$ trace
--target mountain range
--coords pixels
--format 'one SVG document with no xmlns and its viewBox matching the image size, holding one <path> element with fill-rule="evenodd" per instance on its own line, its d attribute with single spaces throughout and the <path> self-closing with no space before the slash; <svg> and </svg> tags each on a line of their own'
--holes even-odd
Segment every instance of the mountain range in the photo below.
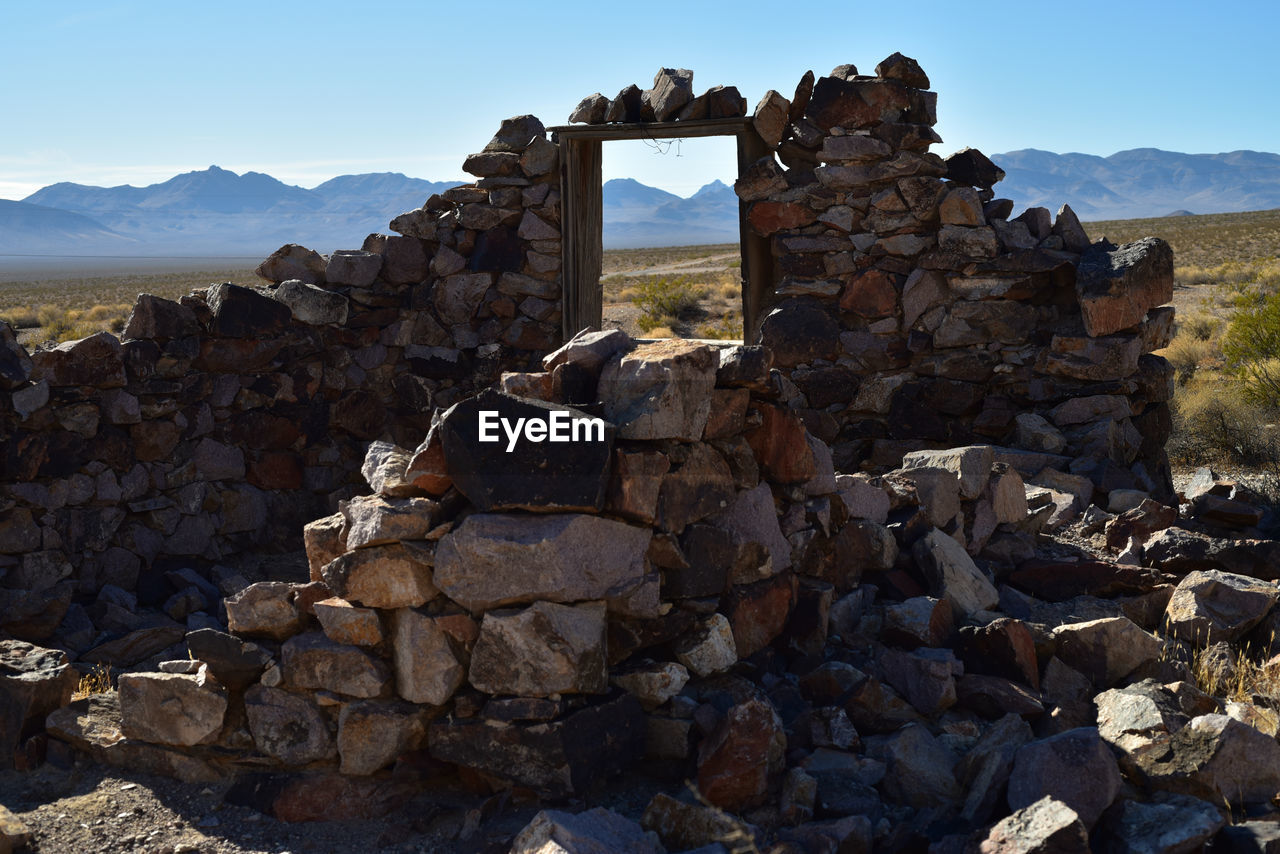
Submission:
<svg viewBox="0 0 1280 854">
<path fill-rule="evenodd" d="M 289 185 L 261 172 L 236 173 L 213 166 L 145 187 L 100 187 L 70 183 L 48 185 L 20 201 L 0 200 L 0 255 L 263 255 L 288 242 L 302 243 L 323 252 L 359 246 L 366 234 L 385 230 L 391 217 L 422 205 L 428 197 L 459 182 L 422 180 L 391 172 L 339 176 L 310 189 Z M 991 156 L 1007 175 L 995 190 L 1022 207 L 1041 205 L 1054 209 L 1068 202 L 1085 221 L 1280 208 L 1280 155 L 1247 150 L 1218 154 L 1185 154 L 1148 148 L 1118 152 L 1108 157 L 1025 149 Z M 628 179 L 613 179 L 604 185 L 604 241 L 608 248 L 732 242 L 738 241 L 738 201 L 731 188 L 717 179 L 687 198 Z"/>
</svg>

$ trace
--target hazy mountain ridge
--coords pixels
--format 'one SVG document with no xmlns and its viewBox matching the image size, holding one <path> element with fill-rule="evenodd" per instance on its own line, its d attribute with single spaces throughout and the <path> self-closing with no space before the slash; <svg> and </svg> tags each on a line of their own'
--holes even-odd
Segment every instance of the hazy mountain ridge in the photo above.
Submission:
<svg viewBox="0 0 1280 854">
<path fill-rule="evenodd" d="M 1033 148 L 991 155 L 991 159 L 1006 171 L 1006 178 L 995 187 L 997 195 L 1013 199 L 1019 208 L 1042 205 L 1053 210 L 1068 202 L 1082 219 L 1119 219 L 1157 217 L 1179 209 L 1201 214 L 1280 208 L 1280 154 L 1244 150 L 1215 154 L 1188 154 L 1149 148 L 1121 151 L 1107 157 L 1075 153 L 1058 154 Z"/>
<path fill-rule="evenodd" d="M 367 233 L 387 231 L 390 218 L 422 205 L 431 195 L 462 183 L 429 181 L 389 172 L 338 176 L 310 189 L 290 185 L 262 172 L 235 173 L 215 166 L 144 187 L 100 187 L 64 182 L 44 187 L 20 202 L 0 200 L 0 254 L 265 255 L 287 241 L 302 243 L 323 252 L 358 247 Z M 1145 147 L 1104 156 L 1025 149 L 991 156 L 1008 173 L 995 192 L 1016 202 L 1018 208 L 1041 205 L 1054 210 L 1066 202 L 1085 220 L 1155 217 L 1178 211 L 1198 214 L 1280 208 L 1280 155 L 1253 151 L 1190 155 Z M 739 240 L 738 201 L 731 187 L 716 179 L 687 198 L 627 178 L 607 181 L 603 188 L 604 243 L 609 248 L 732 242 Z"/>
</svg>

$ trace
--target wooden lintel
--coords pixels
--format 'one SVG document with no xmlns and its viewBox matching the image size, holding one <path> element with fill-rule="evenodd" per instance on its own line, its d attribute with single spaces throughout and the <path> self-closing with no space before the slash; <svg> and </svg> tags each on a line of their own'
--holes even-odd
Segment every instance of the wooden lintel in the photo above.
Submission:
<svg viewBox="0 0 1280 854">
<path fill-rule="evenodd" d="M 583 139 L 607 141 L 614 140 L 659 139 L 686 138 L 730 135 L 751 126 L 752 117 L 731 118 L 645 123 L 625 123 L 594 125 L 569 125 L 549 128 L 560 140 Z"/>
</svg>

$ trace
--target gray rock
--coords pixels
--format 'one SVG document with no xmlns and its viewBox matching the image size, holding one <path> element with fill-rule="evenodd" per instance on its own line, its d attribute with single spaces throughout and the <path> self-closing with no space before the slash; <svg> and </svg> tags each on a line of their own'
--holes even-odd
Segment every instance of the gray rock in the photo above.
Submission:
<svg viewBox="0 0 1280 854">
<path fill-rule="evenodd" d="M 47 649 L 17 640 L 2 640 L 0 644 L 0 768 L 9 768 L 14 754 L 31 723 L 43 721 L 46 715 L 69 702 L 79 680 L 78 672 L 69 664 L 68 656 L 60 650 Z"/>
<path fill-rule="evenodd" d="M 371 546 L 388 545 L 403 540 L 424 539 L 427 533 L 439 523 L 439 503 L 427 498 L 387 498 L 380 495 L 357 496 L 339 505 L 345 520 L 345 542 L 348 549 L 359 549 Z"/>
<path fill-rule="evenodd" d="M 1047 796 L 1060 801 L 1075 810 L 1084 826 L 1091 829 L 1120 791 L 1121 777 L 1115 758 L 1095 727 L 1082 727 L 1027 744 L 1018 750 L 1009 782 L 1008 799 L 1010 807 L 1016 810 L 1029 806 Z"/>
<path fill-rule="evenodd" d="M 395 610 L 391 617 L 391 640 L 397 692 L 403 699 L 416 703 L 425 703 L 439 706 L 447 702 L 465 678 L 465 671 L 452 641 L 436 619 L 409 608 Z"/>
<path fill-rule="evenodd" d="M 953 754 L 921 724 L 908 724 L 892 735 L 868 741 L 867 754 L 887 762 L 887 773 L 882 785 L 888 795 L 917 808 L 953 808 L 963 799 L 963 793 L 954 775 L 956 760 Z"/>
<path fill-rule="evenodd" d="M 1226 817 L 1220 807 L 1197 798 L 1176 794 L 1166 795 L 1148 804 L 1133 800 L 1124 800 L 1102 823 L 1112 845 L 1136 854 L 1176 854 L 1200 850 L 1226 825 Z"/>
<path fill-rule="evenodd" d="M 468 679 L 475 688 L 490 694 L 512 694 L 538 697 L 564 693 L 604 693 L 609 689 L 605 651 L 605 606 L 601 601 L 570 606 L 547 602 L 536 602 L 530 607 L 516 611 L 491 611 L 485 614 L 471 659 Z"/>
<path fill-rule="evenodd" d="M 258 266 L 255 271 L 258 276 L 276 283 L 294 279 L 310 284 L 319 284 L 325 281 L 326 262 L 319 253 L 297 244 L 286 244 L 274 252 Z"/>
<path fill-rule="evenodd" d="M 1112 686 L 1144 665 L 1154 661 L 1160 656 L 1162 648 L 1159 640 L 1125 617 L 1113 617 L 1063 625 L 1053 630 L 1057 657 L 1101 687 Z"/>
<path fill-rule="evenodd" d="M 349 601 L 369 607 L 384 608 L 418 607 L 437 596 L 440 591 L 433 582 L 429 556 L 419 549 L 411 549 L 400 543 L 368 547 L 347 552 L 323 566 L 321 572 L 323 580 L 334 594 Z"/>
<path fill-rule="evenodd" d="M 1164 749 L 1135 754 L 1133 758 L 1144 781 L 1150 788 L 1187 794 L 1216 803 L 1225 802 L 1235 806 L 1268 802 L 1280 789 L 1280 745 L 1275 738 L 1225 715 L 1209 714 L 1195 717 L 1166 741 Z"/>
<path fill-rule="evenodd" d="M 251 686 L 245 695 L 245 710 L 251 734 L 259 751 L 288 765 L 304 765 L 311 762 L 331 758 L 335 755 L 335 745 L 327 723 L 317 707 L 302 696 L 259 684 Z"/>
<path fill-rule="evenodd" d="M 1213 570 L 1190 572 L 1177 585 L 1164 612 L 1167 629 L 1174 637 L 1204 645 L 1221 641 L 1234 642 L 1263 620 L 1280 598 L 1280 591 L 1273 582 L 1266 582 L 1245 576 Z"/>
<path fill-rule="evenodd" d="M 324 278 L 327 283 L 333 285 L 343 285 L 362 288 L 372 285 L 380 272 L 383 262 L 382 256 L 378 253 L 362 250 L 336 250 L 330 256 L 325 268 Z"/>
<path fill-rule="evenodd" d="M 934 595 L 950 600 L 961 614 L 968 615 L 978 611 L 995 609 L 999 601 L 999 593 L 987 578 L 978 568 L 964 548 L 951 537 L 934 528 L 912 545 L 912 554 L 929 581 Z"/>
<path fill-rule="evenodd" d="M 540 811 L 512 842 L 510 854 L 541 854 L 552 851 L 568 854 L 666 854 L 654 832 L 645 830 L 638 824 L 609 809 L 597 807 L 577 814 L 546 810 Z"/>
<path fill-rule="evenodd" d="M 652 89 L 642 92 L 642 101 L 648 104 L 653 111 L 655 120 L 661 122 L 672 120 L 681 109 L 694 98 L 692 84 L 693 72 L 687 69 L 662 68 L 656 73 Z"/>
<path fill-rule="evenodd" d="M 568 119 L 570 123 L 602 124 L 605 120 L 605 116 L 609 106 L 609 99 L 599 93 L 594 93 L 581 100 L 571 113 Z"/>
<path fill-rule="evenodd" d="M 674 649 L 677 660 L 689 670 L 699 676 L 707 676 L 727 669 L 737 662 L 736 645 L 728 619 L 723 614 L 713 613 L 698 626 L 676 642 Z"/>
<path fill-rule="evenodd" d="M 360 775 L 371 774 L 391 763 L 402 753 L 419 748 L 424 744 L 429 711 L 420 706 L 396 701 L 365 700 L 344 705 L 339 716 L 337 744 L 341 774 Z"/>
<path fill-rule="evenodd" d="M 643 529 L 605 518 L 581 514 L 559 514 L 540 516 L 521 516 L 498 514 L 473 514 L 440 540 L 435 555 L 435 582 L 447 596 L 472 611 L 540 600 L 562 603 L 623 597 L 645 583 L 645 559 L 652 533 L 650 529 Z"/>
<path fill-rule="evenodd" d="M 182 746 L 189 746 L 214 741 L 222 728 L 228 704 L 227 691 L 212 675 L 204 665 L 196 674 L 124 673 L 117 678 L 121 719 L 121 732 L 127 737 L 155 743 Z"/>
<path fill-rule="evenodd" d="M 598 387 L 598 395 L 603 404 L 606 419 L 618 425 L 618 437 L 626 439 L 675 439 L 695 441 L 701 438 L 710 409 L 711 391 L 714 387 L 718 365 L 718 356 L 709 346 L 671 339 L 665 341 L 642 345 L 627 353 L 610 360 L 603 369 Z"/>
<path fill-rule="evenodd" d="M 774 503 L 772 492 L 768 484 L 762 483 L 754 488 L 738 492 L 728 507 L 708 519 L 710 523 L 727 531 L 741 542 L 761 544 L 768 549 L 774 574 L 791 567 L 791 546 L 782 533 Z"/>
<path fill-rule="evenodd" d="M 329 324 L 341 325 L 346 322 L 348 314 L 348 300 L 345 296 L 296 280 L 286 280 L 278 285 L 272 296 L 277 300 L 290 308 L 294 318 L 309 325 L 317 326 Z"/>
<path fill-rule="evenodd" d="M 1088 830 L 1074 810 L 1066 804 L 1048 795 L 1034 803 L 1017 810 L 996 824 L 979 846 L 980 854 L 1088 854 L 1090 850 Z"/>
<path fill-rule="evenodd" d="M 301 618 L 294 604 L 296 586 L 283 582 L 257 582 L 225 600 L 229 631 L 240 635 L 268 637 L 277 640 L 282 640 L 296 633 L 301 625 Z"/>
<path fill-rule="evenodd" d="M 282 646 L 282 668 L 284 677 L 291 687 L 312 690 L 326 690 L 353 697 L 368 698 L 388 695 L 391 687 L 391 671 L 383 661 L 355 646 L 334 643 L 321 632 L 308 632 L 291 638 Z"/>
</svg>

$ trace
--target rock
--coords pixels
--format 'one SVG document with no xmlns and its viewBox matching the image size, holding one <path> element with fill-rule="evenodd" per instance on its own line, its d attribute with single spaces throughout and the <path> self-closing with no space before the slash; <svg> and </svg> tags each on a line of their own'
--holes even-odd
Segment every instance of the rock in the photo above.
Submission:
<svg viewBox="0 0 1280 854">
<path fill-rule="evenodd" d="M 390 634 L 397 692 L 402 698 L 411 702 L 444 705 L 465 679 L 465 671 L 453 641 L 440 620 L 409 608 L 401 608 L 392 613 Z"/>
<path fill-rule="evenodd" d="M 27 381 L 33 369 L 33 364 L 25 348 L 20 345 L 12 328 L 7 322 L 0 321 L 0 388 L 7 390 L 17 389 Z"/>
<path fill-rule="evenodd" d="M 229 283 L 221 283 L 208 288 L 206 299 L 214 315 L 209 325 L 210 331 L 219 336 L 233 338 L 260 338 L 279 335 L 288 325 L 292 315 L 288 306 L 262 294 L 256 290 Z"/>
<path fill-rule="evenodd" d="M 879 656 L 885 680 L 898 691 L 923 715 L 934 716 L 955 704 L 957 698 L 955 677 L 962 668 L 949 649 L 928 649 L 922 648 L 909 653 L 889 648 Z"/>
<path fill-rule="evenodd" d="M 1069 205 L 1064 204 L 1059 210 L 1052 228 L 1052 234 L 1060 238 L 1063 242 L 1063 248 L 1070 252 L 1083 253 L 1088 250 L 1091 242 L 1088 237 L 1078 218 Z"/>
<path fill-rule="evenodd" d="M 993 163 L 980 151 L 970 148 L 965 148 L 944 159 L 946 166 L 946 179 L 960 185 L 976 187 L 988 190 L 1005 177 L 1005 172 Z"/>
<path fill-rule="evenodd" d="M 309 632 L 289 638 L 282 647 L 282 668 L 285 678 L 291 687 L 309 690 L 325 690 L 354 697 L 367 698 L 385 696 L 391 689 L 391 671 L 384 662 L 355 646 L 333 643 L 320 632 Z"/>
<path fill-rule="evenodd" d="M 760 803 L 768 792 L 769 779 L 783 770 L 787 742 L 781 718 L 765 697 L 757 695 L 731 706 L 716 727 L 699 745 L 697 781 L 699 790 L 711 805 L 735 811 Z"/>
<path fill-rule="evenodd" d="M 312 606 L 326 636 L 333 642 L 361 646 L 374 646 L 382 642 L 384 635 L 380 619 L 374 609 L 357 607 L 337 596 L 318 601 Z"/>
<path fill-rule="evenodd" d="M 609 809 L 597 807 L 577 814 L 547 810 L 540 811 L 512 842 L 510 854 L 541 854 L 552 851 L 567 854 L 665 854 L 654 833 L 643 829 L 640 825 Z"/>
<path fill-rule="evenodd" d="M 1136 326 L 1146 317 L 1148 310 L 1173 300 L 1173 253 L 1168 244 L 1157 238 L 1150 237 L 1118 248 L 1102 243 L 1091 248 L 1082 255 L 1077 268 L 1076 288 L 1086 331 L 1091 337 L 1104 336 Z"/>
<path fill-rule="evenodd" d="M 1035 690 L 1039 690 L 1039 672 L 1034 637 L 1023 621 L 1001 617 L 982 626 L 966 626 L 961 629 L 957 651 L 964 662 L 966 672 L 999 676 L 1024 683 Z"/>
<path fill-rule="evenodd" d="M 1246 724 L 1225 715 L 1209 714 L 1192 718 L 1190 722 L 1161 743 L 1161 749 L 1135 753 L 1132 757 L 1143 780 L 1150 788 L 1187 794 L 1216 803 L 1225 801 L 1233 806 L 1268 801 L 1280 788 L 1280 746 L 1275 739 Z"/>
<path fill-rule="evenodd" d="M 1165 625 L 1172 636 L 1200 645 L 1236 641 L 1265 618 L 1280 597 L 1280 591 L 1275 584 L 1240 575 L 1210 570 L 1189 573 L 1177 585 L 1165 611 Z"/>
<path fill-rule="evenodd" d="M 659 526 L 664 530 L 679 534 L 688 526 L 724 509 L 733 498 L 735 490 L 733 472 L 720 453 L 707 443 L 696 443 L 679 449 L 675 462 L 679 464 L 664 474 L 659 489 L 656 513 Z"/>
<path fill-rule="evenodd" d="M 540 512 L 577 511 L 595 512 L 603 508 L 615 430 L 611 426 L 573 407 L 513 397 L 490 390 L 454 405 L 443 414 L 438 427 L 450 477 L 457 488 L 481 511 L 523 509 Z"/>
<path fill-rule="evenodd" d="M 346 322 L 348 314 L 348 301 L 345 296 L 296 280 L 288 280 L 281 283 L 272 296 L 290 309 L 294 318 L 309 325 L 318 326 L 329 324 L 341 325 Z"/>
<path fill-rule="evenodd" d="M 570 123 L 602 124 L 605 120 L 605 115 L 609 106 L 609 99 L 599 93 L 593 93 L 580 101 L 571 113 L 568 119 Z"/>
<path fill-rule="evenodd" d="M 288 280 L 298 280 L 308 284 L 319 284 L 325 281 L 326 262 L 319 253 L 297 244 L 286 244 L 274 252 L 258 266 L 255 272 L 259 277 L 275 283 L 279 283 Z"/>
<path fill-rule="evenodd" d="M 881 636 L 884 641 L 910 649 L 920 646 L 931 647 L 942 647 L 950 638 L 954 629 L 954 619 L 951 604 L 947 601 L 925 596 L 910 597 L 899 603 L 892 603 L 885 606 Z"/>
<path fill-rule="evenodd" d="M 604 117 L 606 123 L 622 122 L 631 123 L 643 121 L 641 89 L 633 83 L 624 88 L 619 93 L 610 103 Z"/>
<path fill-rule="evenodd" d="M 1144 543 L 1144 563 L 1160 567 L 1166 572 L 1177 573 L 1213 569 L 1270 580 L 1280 579 L 1280 548 L 1275 541 L 1243 538 L 1223 539 L 1211 537 L 1176 528 L 1169 528 L 1155 534 Z"/>
<path fill-rule="evenodd" d="M 207 664 L 214 677 L 231 691 L 240 691 L 256 681 L 272 659 L 269 653 L 254 643 L 246 642 L 212 628 L 201 628 L 187 634 L 185 639 L 191 658 Z"/>
<path fill-rule="evenodd" d="M 440 540 L 435 553 L 435 582 L 447 596 L 472 611 L 540 600 L 564 603 L 624 596 L 645 582 L 645 557 L 653 532 L 605 518 L 579 514 L 563 514 L 539 516 L 512 516 L 497 514 L 473 514 Z"/>
<path fill-rule="evenodd" d="M 641 345 L 609 361 L 602 370 L 597 393 L 603 404 L 606 419 L 618 426 L 618 438 L 648 440 L 669 438 L 692 442 L 701 438 L 710 409 L 711 390 L 715 386 L 718 363 L 717 354 L 710 347 L 676 339 Z"/>
<path fill-rule="evenodd" d="M 655 708 L 680 693 L 689 679 L 689 672 L 683 665 L 673 662 L 664 662 L 613 674 L 610 678 L 610 682 L 635 696 L 648 711 Z"/>
<path fill-rule="evenodd" d="M 812 298 L 800 297 L 784 300 L 776 305 L 762 321 L 758 341 L 771 351 L 776 367 L 787 369 L 819 359 L 834 359 L 838 353 L 841 328 L 828 310 Z"/>
<path fill-rule="evenodd" d="M 1143 666 L 1158 659 L 1162 649 L 1160 641 L 1125 617 L 1113 617 L 1058 626 L 1053 631 L 1057 657 L 1063 662 L 1083 674 L 1101 688 L 1114 685 Z"/>
<path fill-rule="evenodd" d="M 934 528 L 918 540 L 912 547 L 913 556 L 929 581 L 934 595 L 948 599 L 960 613 L 967 615 L 977 611 L 994 609 L 999 601 L 999 595 L 994 586 L 978 568 L 966 551 L 954 539 Z"/>
<path fill-rule="evenodd" d="M 337 744 L 341 774 L 358 775 L 371 774 L 391 763 L 401 754 L 419 748 L 425 741 L 428 711 L 418 705 L 396 701 L 365 700 L 344 705 L 339 716 Z"/>
<path fill-rule="evenodd" d="M 118 676 L 118 686 L 122 733 L 127 737 L 160 744 L 187 746 L 212 742 L 221 731 L 228 704 L 227 691 L 212 675 L 203 664 L 196 674 L 125 673 Z"/>
<path fill-rule="evenodd" d="M 647 104 L 653 111 L 655 121 L 662 122 L 673 120 L 683 107 L 694 98 L 692 84 L 693 72 L 687 69 L 660 68 L 655 76 L 652 88 L 642 93 L 642 102 Z"/>
<path fill-rule="evenodd" d="M 981 854 L 1074 854 L 1084 854 L 1091 851 L 1088 830 L 1074 809 L 1048 795 L 1033 803 L 1017 810 L 996 824 L 979 846 Z"/>
<path fill-rule="evenodd" d="M 722 840 L 751 839 L 750 827 L 735 817 L 720 809 L 680 800 L 659 791 L 651 800 L 645 810 L 641 822 L 643 827 L 658 834 L 663 844 L 671 851 L 682 851 L 703 850 L 705 846 L 718 845 Z"/>
<path fill-rule="evenodd" d="M 970 821 L 987 821 L 1004 803 L 1007 784 L 1017 750 L 1034 739 L 1030 725 L 1018 714 L 1010 712 L 1005 714 L 983 733 L 956 766 L 956 777 L 966 793 L 961 814 Z"/>
<path fill-rule="evenodd" d="M 903 457 L 902 468 L 908 471 L 921 468 L 939 468 L 953 473 L 958 480 L 960 497 L 971 500 L 979 497 L 986 488 L 994 460 L 994 450 L 989 446 L 970 446 L 942 451 L 922 451 L 910 452 Z"/>
<path fill-rule="evenodd" d="M 295 586 L 284 582 L 258 582 L 247 587 L 225 601 L 229 631 L 242 635 L 267 637 L 277 640 L 283 640 L 300 630 L 301 618 L 295 606 Z"/>
<path fill-rule="evenodd" d="M 126 384 L 122 347 L 118 339 L 108 332 L 101 332 L 82 339 L 62 343 L 51 349 L 38 351 L 31 356 L 32 368 L 30 376 L 33 381 L 45 380 L 50 387 L 81 386 L 93 386 L 99 388 L 117 388 Z"/>
<path fill-rule="evenodd" d="M 737 662 L 736 644 L 729 621 L 724 615 L 716 613 L 711 615 L 697 627 L 679 640 L 674 648 L 677 660 L 689 670 L 698 676 L 707 676 L 727 669 Z"/>
<path fill-rule="evenodd" d="M 544 370 L 551 371 L 563 364 L 573 364 L 597 376 L 606 362 L 616 353 L 630 345 L 630 337 L 620 329 L 602 331 L 586 328 L 579 332 L 571 339 L 560 347 L 543 357 L 542 364 Z"/>
<path fill-rule="evenodd" d="M 608 777 L 627 769 L 642 753 L 644 746 L 644 714 L 635 698 L 625 693 L 597 705 L 589 706 L 555 721 L 529 725 L 450 719 L 434 721 L 429 728 L 429 749 L 432 757 L 475 769 L 488 775 L 532 789 L 546 797 L 557 798 L 588 791 Z"/>
<path fill-rule="evenodd" d="M 417 494 L 418 490 L 410 484 L 406 477 L 406 470 L 413 457 L 408 451 L 390 442 L 374 441 L 369 444 L 361 470 L 362 476 L 376 494 L 388 497 L 407 497 Z"/>
<path fill-rule="evenodd" d="M 324 582 L 334 595 L 351 602 L 368 607 L 385 608 L 417 607 L 436 597 L 440 591 L 433 582 L 431 568 L 426 555 L 401 543 L 357 549 L 344 554 L 322 567 L 321 574 Z"/>
<path fill-rule="evenodd" d="M 778 92 L 769 89 L 757 105 L 753 115 L 753 127 L 769 149 L 777 148 L 786 129 L 789 116 L 790 102 Z"/>
<path fill-rule="evenodd" d="M 928 89 L 930 84 L 927 76 L 920 67 L 917 61 L 900 53 L 895 52 L 877 65 L 875 69 L 875 75 L 881 78 L 898 81 L 908 86 L 921 89 Z"/>
<path fill-rule="evenodd" d="M 1121 784 L 1121 777 L 1114 757 L 1095 727 L 1082 727 L 1029 743 L 1018 750 L 1009 782 L 1008 801 L 1011 808 L 1019 810 L 1047 797 L 1060 801 L 1075 810 L 1084 826 L 1091 829 L 1118 794 Z"/>
<path fill-rule="evenodd" d="M 368 496 L 357 496 L 339 505 L 344 518 L 345 543 L 348 549 L 358 549 L 374 546 L 394 544 L 399 541 L 423 539 L 439 522 L 439 504 L 428 498 L 388 498 L 378 495 Z"/>
<path fill-rule="evenodd" d="M 122 340 L 137 339 L 163 339 L 184 338 L 198 333 L 200 329 L 195 313 L 191 308 L 174 301 L 149 294 L 139 294 L 121 336 Z"/>
<path fill-rule="evenodd" d="M 6 806 L 0 805 L 0 854 L 10 854 L 14 851 L 24 848 L 32 839 L 32 834 L 28 826 L 20 820 Z"/>
<path fill-rule="evenodd" d="M 796 600 L 797 584 L 794 574 L 786 573 L 752 584 L 736 584 L 722 601 L 722 609 L 729 620 L 738 659 L 748 658 L 763 649 L 783 632 Z"/>
<path fill-rule="evenodd" d="M 1103 820 L 1103 828 L 1109 838 L 1129 850 L 1155 852 L 1162 854 L 1199 850 L 1224 827 L 1226 819 L 1220 807 L 1196 798 L 1176 794 L 1165 795 L 1150 803 L 1128 800 L 1121 801 L 1117 808 Z"/>
<path fill-rule="evenodd" d="M 300 765 L 331 758 L 335 755 L 334 741 L 324 717 L 315 705 L 299 695 L 258 684 L 249 688 L 244 698 L 246 717 L 257 749 L 287 765 Z"/>
<path fill-rule="evenodd" d="M 867 745 L 867 755 L 886 761 L 888 769 L 882 784 L 886 793 L 893 798 L 917 808 L 953 808 L 962 799 L 963 793 L 954 775 L 955 757 L 922 725 L 912 722 L 889 736 L 879 737 Z"/>
<path fill-rule="evenodd" d="M 1065 335 L 1054 335 L 1047 350 L 1041 355 L 1043 373 L 1091 382 L 1105 382 L 1128 378 L 1136 372 L 1141 351 L 1141 340 L 1137 336 L 1120 334 L 1097 338 Z"/>
<path fill-rule="evenodd" d="M 512 152 L 519 153 L 524 151 L 533 139 L 545 137 L 545 125 L 535 116 L 525 114 L 503 120 L 498 131 L 485 147 L 485 151 Z"/>
<path fill-rule="evenodd" d="M 1016 441 L 1018 447 L 1031 451 L 1040 451 L 1052 454 L 1059 454 L 1066 446 L 1067 442 L 1062 433 L 1043 417 L 1034 413 L 1021 413 L 1015 417 Z"/>
<path fill-rule="evenodd" d="M 836 487 L 848 516 L 854 519 L 863 519 L 883 525 L 887 519 L 890 505 L 888 496 L 884 489 L 868 476 L 856 474 L 838 474 L 836 478 Z"/>
<path fill-rule="evenodd" d="M 324 273 L 324 280 L 331 285 L 344 285 L 359 288 L 365 288 L 373 284 L 381 270 L 383 259 L 379 253 L 362 250 L 335 250 L 329 257 Z"/>
<path fill-rule="evenodd" d="M 0 769 L 11 768 L 12 758 L 24 739 L 43 729 L 44 719 L 49 713 L 69 702 L 79 682 L 78 672 L 70 666 L 66 653 L 59 650 L 47 649 L 17 640 L 1 640 L 0 645 Z"/>
<path fill-rule="evenodd" d="M 809 443 L 809 435 L 802 422 L 793 412 L 765 404 L 760 404 L 758 408 L 762 424 L 746 433 L 746 438 L 765 476 L 772 480 L 784 483 L 804 483 L 817 475 L 818 471 L 812 448 Z"/>
<path fill-rule="evenodd" d="M 609 689 L 605 649 L 605 607 L 603 602 L 590 602 L 572 606 L 540 601 L 522 610 L 486 612 L 480 627 L 480 636 L 472 653 L 468 680 L 478 690 L 491 694 L 512 694 L 538 697 L 564 693 L 605 693 Z"/>
</svg>

